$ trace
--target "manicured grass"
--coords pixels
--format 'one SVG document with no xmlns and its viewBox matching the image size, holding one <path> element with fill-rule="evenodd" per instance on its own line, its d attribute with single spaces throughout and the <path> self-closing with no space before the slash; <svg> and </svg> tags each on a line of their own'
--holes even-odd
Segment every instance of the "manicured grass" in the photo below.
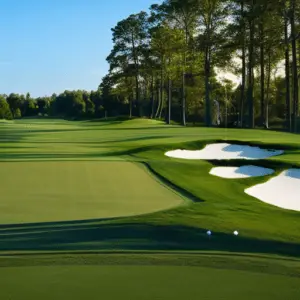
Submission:
<svg viewBox="0 0 300 300">
<path fill-rule="evenodd" d="M 264 203 L 245 194 L 243 190 L 271 177 L 229 180 L 209 175 L 209 170 L 216 165 L 240 166 L 248 163 L 275 169 L 275 175 L 291 167 L 300 167 L 300 136 L 286 133 L 250 130 L 181 127 L 164 125 L 160 122 L 134 119 L 130 121 L 110 120 L 106 122 L 51 120 L 17 120 L 12 123 L 0 125 L 0 176 L 1 180 L 0 223 L 0 252 L 10 255 L 0 257 L 0 275 L 5 281 L 1 280 L 0 299 L 25 299 L 24 294 L 33 299 L 92 299 L 101 297 L 105 299 L 180 299 L 299 299 L 299 263 L 300 251 L 300 212 L 288 211 Z M 221 140 L 286 150 L 285 154 L 265 160 L 245 162 L 239 161 L 188 161 L 168 158 L 163 153 L 173 149 L 199 149 L 206 144 Z M 105 254 L 92 258 L 90 252 L 128 251 L 126 259 Z M 207 238 L 207 229 L 213 230 L 212 238 Z M 129 217 L 106 219 L 102 218 L 125 215 Z M 45 260 L 39 252 L 46 252 L 49 257 Z M 237 229 L 240 234 L 236 238 L 232 233 Z M 157 255 L 158 251 L 164 251 L 164 258 Z M 30 255 L 23 256 L 24 251 L 33 251 Z M 276 255 L 294 257 L 282 259 Z M 66 251 L 64 256 L 55 251 Z"/>
<path fill-rule="evenodd" d="M 109 300 L 115 300 L 123 298 L 136 300 L 141 299 L 149 300 L 156 299 L 233 299 L 298 299 L 300 295 L 299 278 L 292 273 L 278 274 L 272 274 L 268 268 L 275 262 L 264 259 L 251 261 L 257 270 L 246 270 L 238 263 L 224 265 L 224 258 L 220 257 L 183 256 L 179 255 L 176 262 L 173 255 L 145 255 L 139 258 L 132 256 L 123 256 L 118 255 L 99 257 L 92 255 L 80 256 L 76 261 L 76 256 L 67 256 L 63 259 L 59 256 L 49 256 L 48 261 L 44 258 L 44 265 L 37 265 L 43 261 L 38 257 L 33 260 L 36 266 L 0 267 L 1 284 L 0 295 L 1 299 L 12 299 L 16 300 L 31 299 L 74 299 L 96 299 L 101 298 Z M 214 267 L 198 266 L 200 262 L 210 260 Z M 281 270 L 288 269 L 291 262 L 287 261 L 282 263 Z M 300 262 L 294 262 L 296 266 Z M 233 262 L 232 258 L 228 260 Z"/>
<path fill-rule="evenodd" d="M 185 201 L 181 197 L 162 185 L 148 172 L 136 164 L 128 162 L 95 162 L 83 161 L 53 162 L 0 162 L 1 194 L 1 200 L 0 219 L 2 224 L 21 223 L 36 223 L 93 219 L 108 218 L 143 214 L 168 209 L 180 205 Z"/>
<path fill-rule="evenodd" d="M 0 138 L 2 142 L 0 148 L 2 188 L 2 198 L 8 206 L 0 211 L 2 223 L 66 221 L 85 220 L 107 217 L 136 214 L 156 211 L 178 205 L 181 199 L 155 181 L 142 168 L 142 164 L 146 164 L 150 170 L 154 172 L 161 182 L 170 186 L 194 201 L 192 205 L 150 215 L 120 220 L 111 220 L 108 226 L 98 222 L 105 242 L 79 234 L 74 238 L 64 237 L 68 228 L 61 224 L 63 230 L 51 235 L 52 239 L 64 239 L 64 243 L 52 243 L 42 237 L 32 240 L 32 235 L 36 236 L 35 226 L 27 227 L 28 242 L 20 244 L 15 236 L 10 245 L 14 249 L 24 248 L 28 249 L 41 248 L 66 247 L 66 239 L 75 248 L 115 247 L 120 248 L 186 248 L 206 249 L 210 246 L 200 237 L 208 228 L 224 237 L 221 241 L 222 247 L 217 243 L 213 248 L 227 248 L 227 241 L 234 230 L 239 230 L 241 239 L 250 240 L 242 251 L 250 250 L 251 240 L 257 251 L 278 253 L 296 254 L 300 240 L 300 232 L 299 213 L 280 209 L 266 204 L 245 194 L 244 189 L 252 185 L 269 179 L 269 177 L 237 180 L 228 180 L 208 175 L 210 168 L 217 164 L 226 165 L 237 165 L 245 162 L 224 162 L 186 161 L 165 157 L 165 151 L 178 148 L 199 149 L 208 143 L 223 140 L 256 144 L 285 149 L 284 155 L 254 163 L 275 169 L 277 174 L 285 168 L 300 166 L 300 136 L 286 133 L 255 130 L 232 130 L 208 128 L 186 128 L 164 125 L 160 122 L 137 119 L 123 122 L 116 120 L 105 122 L 74 122 L 62 120 L 15 120 L 13 124 L 0 126 Z M 118 245 L 111 244 L 112 234 L 116 234 L 117 229 Z M 0 247 L 8 248 L 7 235 L 5 241 L 0 240 Z M 131 161 L 141 164 L 141 167 L 124 162 Z M 126 204 L 120 205 L 119 199 L 126 199 Z M 257 241 L 261 242 L 264 246 L 257 247 Z M 274 242 L 289 244 L 284 247 Z M 22 235 L 22 240 L 27 239 L 27 235 Z M 170 234 L 164 237 L 164 230 Z"/>
</svg>

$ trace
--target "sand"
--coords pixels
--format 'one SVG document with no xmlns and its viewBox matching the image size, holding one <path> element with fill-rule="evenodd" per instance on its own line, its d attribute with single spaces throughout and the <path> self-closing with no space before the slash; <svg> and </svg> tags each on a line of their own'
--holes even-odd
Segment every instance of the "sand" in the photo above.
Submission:
<svg viewBox="0 0 300 300">
<path fill-rule="evenodd" d="M 281 173 L 279 176 L 273 178 L 265 183 L 254 186 L 245 190 L 247 194 L 256 198 L 266 203 L 282 208 L 291 210 L 300 211 L 300 169 L 291 169 Z"/>
<path fill-rule="evenodd" d="M 192 150 L 177 150 L 166 152 L 165 155 L 169 157 L 174 158 L 194 160 L 222 160 L 237 159 L 254 160 L 265 159 L 274 156 L 280 155 L 284 153 L 284 151 L 278 150 L 274 150 L 262 149 L 258 147 L 254 147 L 245 145 L 238 145 L 223 143 L 213 144 L 207 145 L 204 149 L 200 150 L 190 151 Z"/>
<path fill-rule="evenodd" d="M 274 173 L 274 170 L 256 166 L 250 165 L 246 165 L 248 166 L 234 167 L 216 167 L 212 169 L 211 168 L 210 174 L 216 176 L 229 179 L 235 179 L 244 178 L 257 177 L 270 175 Z"/>
</svg>

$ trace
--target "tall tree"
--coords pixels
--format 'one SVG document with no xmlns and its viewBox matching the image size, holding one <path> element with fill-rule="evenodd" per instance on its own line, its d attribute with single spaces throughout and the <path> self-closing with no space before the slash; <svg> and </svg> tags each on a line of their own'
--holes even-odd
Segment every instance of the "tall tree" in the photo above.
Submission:
<svg viewBox="0 0 300 300">
<path fill-rule="evenodd" d="M 246 40 L 245 42 L 246 29 L 244 11 L 244 0 L 241 0 L 241 27 L 242 43 L 241 45 L 242 49 L 242 75 L 241 88 L 240 107 L 240 123 L 241 127 L 243 127 L 244 121 L 244 106 L 245 100 L 246 80 Z"/>
<path fill-rule="evenodd" d="M 290 80 L 290 55 L 289 34 L 289 10 L 286 1 L 281 1 L 280 3 L 279 12 L 280 16 L 282 16 L 284 23 L 283 21 L 284 31 L 284 37 L 285 59 L 285 98 L 286 108 L 285 112 L 286 118 L 286 126 L 288 130 L 288 131 L 292 131 L 291 107 Z"/>
<path fill-rule="evenodd" d="M 198 2 L 200 6 L 200 12 L 199 25 L 202 30 L 200 34 L 200 46 L 204 53 L 204 66 L 205 88 L 205 96 L 206 118 L 206 126 L 212 126 L 211 111 L 211 78 L 213 74 L 214 67 L 227 59 L 224 54 L 228 56 L 229 52 L 224 52 L 225 48 L 221 47 L 225 44 L 225 40 L 224 36 L 227 23 L 227 18 L 229 12 L 227 2 L 229 1 L 219 0 L 199 0 Z"/>
<path fill-rule="evenodd" d="M 256 12 L 256 0 L 250 0 L 248 17 L 249 27 L 249 45 L 248 56 L 249 54 L 248 61 L 248 87 L 247 92 L 248 114 L 248 124 L 249 128 L 254 128 L 255 124 L 254 119 L 254 95 L 253 97 L 254 89 L 254 74 L 255 58 L 254 53 L 255 55 L 255 48 L 254 50 L 255 44 L 255 22 L 257 17 Z"/>
<path fill-rule="evenodd" d="M 110 72 L 118 71 L 121 67 L 119 63 L 121 58 L 124 62 L 124 57 L 126 57 L 128 64 L 132 64 L 134 66 L 135 88 L 135 97 L 138 104 L 140 101 L 140 62 L 144 51 L 147 47 L 148 39 L 148 29 L 147 31 L 148 24 L 147 20 L 148 18 L 145 12 L 140 13 L 131 15 L 126 19 L 119 22 L 113 30 L 112 28 L 113 36 L 114 47 L 107 59 L 111 66 Z"/>
<path fill-rule="evenodd" d="M 10 109 L 14 118 L 17 113 L 18 115 L 20 114 L 21 98 L 19 94 L 11 93 L 6 99 L 10 107 Z"/>
<path fill-rule="evenodd" d="M 186 124 L 186 87 L 185 80 L 187 71 L 188 57 L 188 52 L 190 48 L 193 41 L 193 36 L 195 32 L 198 17 L 199 13 L 199 4 L 197 0 L 165 0 L 161 6 L 156 5 L 152 6 L 152 11 L 154 11 L 163 18 L 167 19 L 175 28 L 178 28 L 183 31 L 184 35 L 184 44 L 182 48 L 181 79 L 181 91 L 182 125 L 185 126 Z"/>
<path fill-rule="evenodd" d="M 296 25 L 295 21 L 296 11 L 296 0 L 290 0 L 290 17 L 291 31 L 292 53 L 292 62 L 293 84 L 293 128 L 294 132 L 297 132 L 297 119 L 299 111 L 298 112 L 299 107 L 298 102 L 299 104 L 299 98 L 298 100 L 299 95 L 298 72 L 298 68 L 297 63 L 298 65 L 297 56 L 297 49 L 296 40 L 297 36 L 296 31 Z"/>
<path fill-rule="evenodd" d="M 158 76 L 160 79 L 160 94 L 157 112 L 156 116 L 161 116 L 164 106 L 164 87 L 167 80 L 168 86 L 167 93 L 169 97 L 168 99 L 170 100 L 171 95 L 169 86 L 172 79 L 175 79 L 177 71 L 177 67 L 173 67 L 182 64 L 182 56 L 181 56 L 185 42 L 183 32 L 179 29 L 173 28 L 169 26 L 168 22 L 164 22 L 157 27 L 152 29 L 151 34 L 151 50 L 152 56 L 157 63 L 157 65 L 159 68 Z M 168 106 L 170 109 L 171 102 L 172 101 L 168 101 Z"/>
</svg>

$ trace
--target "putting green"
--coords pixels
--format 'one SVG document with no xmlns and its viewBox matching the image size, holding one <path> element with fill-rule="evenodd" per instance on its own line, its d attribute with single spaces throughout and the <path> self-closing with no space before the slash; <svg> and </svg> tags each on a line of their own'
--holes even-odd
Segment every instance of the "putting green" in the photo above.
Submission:
<svg viewBox="0 0 300 300">
<path fill-rule="evenodd" d="M 91 299 L 120 300 L 118 299 L 145 300 L 162 299 L 166 300 L 199 299 L 273 299 L 300 299 L 299 278 L 275 275 L 254 273 L 245 271 L 205 268 L 201 267 L 157 266 L 121 266 L 52 266 L 0 268 L 1 283 L 0 287 L 0 298 L 15 300 L 32 299 L 57 300 L 70 299 L 74 300 Z"/>
<path fill-rule="evenodd" d="M 94 219 L 138 215 L 172 208 L 183 203 L 184 199 L 163 185 L 157 180 L 142 166 L 128 162 L 118 162 L 67 161 L 63 162 L 0 162 L 1 193 L 0 214 L 1 224 L 47 222 Z"/>
</svg>

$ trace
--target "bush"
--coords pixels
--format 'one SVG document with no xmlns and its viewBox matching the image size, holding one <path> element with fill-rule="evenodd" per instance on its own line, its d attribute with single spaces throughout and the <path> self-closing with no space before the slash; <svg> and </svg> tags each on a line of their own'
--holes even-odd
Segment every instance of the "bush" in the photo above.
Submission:
<svg viewBox="0 0 300 300">
<path fill-rule="evenodd" d="M 286 121 L 284 119 L 276 117 L 273 117 L 269 119 L 269 126 L 271 127 L 284 128 L 286 124 Z"/>
<path fill-rule="evenodd" d="M 297 120 L 297 132 L 300 133 L 300 116 Z"/>
<path fill-rule="evenodd" d="M 12 118 L 12 114 L 9 106 L 6 100 L 7 99 L 0 98 L 0 119 L 4 119 L 11 120 Z"/>
<path fill-rule="evenodd" d="M 22 117 L 21 112 L 22 111 L 18 108 L 17 108 L 14 113 L 14 118 L 17 119 L 21 118 Z"/>
</svg>

